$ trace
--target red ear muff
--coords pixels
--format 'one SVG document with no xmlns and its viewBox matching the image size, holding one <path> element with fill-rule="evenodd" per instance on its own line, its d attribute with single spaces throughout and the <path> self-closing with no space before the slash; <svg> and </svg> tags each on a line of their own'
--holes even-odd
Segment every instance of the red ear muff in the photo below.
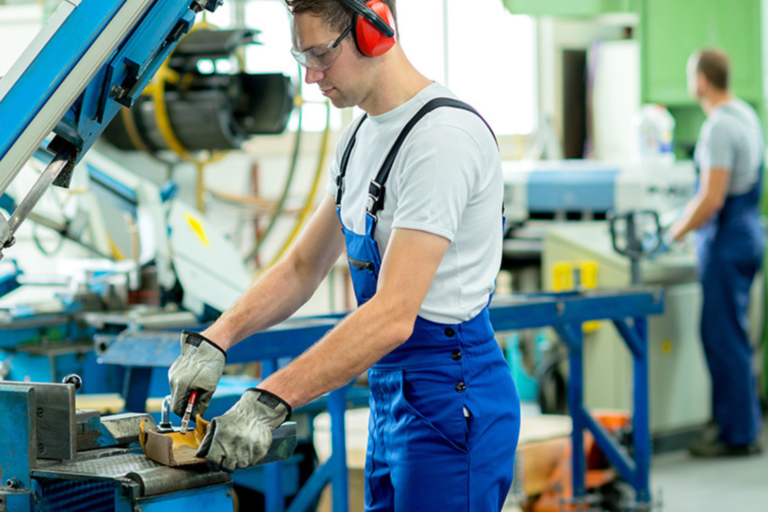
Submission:
<svg viewBox="0 0 768 512">
<path fill-rule="evenodd" d="M 395 44 L 395 37 L 387 37 L 369 21 L 364 17 L 360 15 L 356 15 L 355 26 L 355 37 L 357 45 L 362 54 L 369 57 L 374 57 L 382 55 L 388 51 Z M 380 0 L 371 0 L 365 4 L 369 7 L 391 27 L 395 28 L 394 18 L 388 6 Z"/>
</svg>

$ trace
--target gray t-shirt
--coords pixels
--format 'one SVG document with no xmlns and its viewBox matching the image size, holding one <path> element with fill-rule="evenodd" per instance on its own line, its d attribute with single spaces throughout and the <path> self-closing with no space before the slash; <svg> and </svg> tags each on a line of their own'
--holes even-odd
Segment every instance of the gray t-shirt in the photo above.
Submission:
<svg viewBox="0 0 768 512">
<path fill-rule="evenodd" d="M 721 168 L 731 172 L 728 195 L 738 195 L 750 191 L 758 179 L 758 171 L 763 159 L 763 136 L 759 118 L 752 107 L 740 99 L 733 99 L 716 107 L 706 120 L 702 127 L 694 156 L 695 161 L 699 168 L 706 171 L 713 168 Z"/>
</svg>

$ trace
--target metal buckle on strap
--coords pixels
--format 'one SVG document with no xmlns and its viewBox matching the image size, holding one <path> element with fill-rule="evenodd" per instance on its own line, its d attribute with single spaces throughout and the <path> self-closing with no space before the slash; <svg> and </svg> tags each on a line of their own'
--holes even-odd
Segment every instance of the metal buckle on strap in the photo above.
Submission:
<svg viewBox="0 0 768 512">
<path fill-rule="evenodd" d="M 383 207 L 383 200 L 385 188 L 384 185 L 380 184 L 373 180 L 371 180 L 369 187 L 369 191 L 367 207 L 367 212 L 375 214 L 379 210 Z"/>
<path fill-rule="evenodd" d="M 336 178 L 337 190 L 335 201 L 335 205 L 340 205 L 342 197 L 343 177 L 340 173 Z"/>
</svg>

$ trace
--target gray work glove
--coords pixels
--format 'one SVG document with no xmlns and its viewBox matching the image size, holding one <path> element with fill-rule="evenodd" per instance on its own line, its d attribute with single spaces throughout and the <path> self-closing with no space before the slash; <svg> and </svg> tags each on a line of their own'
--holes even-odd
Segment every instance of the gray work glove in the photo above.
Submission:
<svg viewBox="0 0 768 512">
<path fill-rule="evenodd" d="M 206 458 L 210 468 L 215 471 L 222 470 L 228 472 L 256 465 L 267 453 L 272 443 L 272 431 L 277 428 L 290 417 L 292 410 L 286 402 L 272 393 L 256 388 L 247 390 L 238 402 L 223 415 L 212 420 L 197 452 L 196 457 Z"/>
<path fill-rule="evenodd" d="M 178 416 L 182 417 L 188 404 L 190 393 L 194 390 L 199 391 L 192 414 L 193 419 L 198 413 L 202 415 L 209 405 L 214 392 L 222 375 L 226 359 L 226 354 L 224 350 L 200 334 L 188 331 L 182 331 L 181 340 L 182 354 L 173 364 L 169 371 L 169 378 L 172 395 L 172 409 Z"/>
</svg>

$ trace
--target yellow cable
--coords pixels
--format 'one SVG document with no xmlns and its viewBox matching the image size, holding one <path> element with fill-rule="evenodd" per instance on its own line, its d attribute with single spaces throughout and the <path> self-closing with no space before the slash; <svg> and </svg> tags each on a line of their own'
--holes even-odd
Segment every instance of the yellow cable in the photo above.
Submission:
<svg viewBox="0 0 768 512">
<path fill-rule="evenodd" d="M 171 123 L 164 95 L 166 83 L 177 84 L 181 83 L 182 87 L 188 87 L 190 76 L 181 76 L 168 66 L 170 55 L 156 74 L 152 81 L 145 89 L 144 94 L 151 96 L 155 105 L 155 118 L 159 131 L 167 146 L 184 161 L 195 165 L 197 170 L 196 201 L 198 210 L 204 213 L 205 207 L 204 196 L 205 192 L 204 177 L 204 169 L 206 165 L 221 160 L 228 152 L 210 152 L 208 158 L 200 159 L 193 157 L 176 136 Z M 191 28 L 190 32 L 203 29 L 210 30 L 215 30 L 219 28 L 207 22 L 205 12 L 202 21 Z M 129 128 L 129 136 L 136 147 L 152 154 L 145 145 L 136 145 Z"/>
<path fill-rule="evenodd" d="M 330 131 L 330 104 L 326 102 L 327 113 L 326 116 L 326 126 L 321 143 L 320 153 L 313 183 L 305 204 L 291 234 L 281 249 L 268 266 L 260 270 L 257 275 L 275 264 L 284 254 L 291 245 L 309 214 L 313 209 L 313 200 L 317 190 L 324 168 L 324 164 L 326 156 Z"/>
<path fill-rule="evenodd" d="M 137 149 L 146 152 L 151 152 L 141 137 L 130 109 L 126 107 L 122 107 L 120 112 L 126 132 L 132 145 Z"/>
<path fill-rule="evenodd" d="M 118 261 L 122 261 L 126 259 L 125 255 L 120 250 L 112 238 L 107 234 L 107 242 L 114 259 Z"/>
<path fill-rule="evenodd" d="M 190 161 L 189 152 L 178 139 L 175 134 L 169 118 L 167 107 L 164 96 L 166 81 L 170 76 L 166 61 L 156 75 L 150 87 L 147 88 L 155 104 L 155 114 L 157 125 L 163 138 L 170 149 L 186 161 Z"/>
</svg>

